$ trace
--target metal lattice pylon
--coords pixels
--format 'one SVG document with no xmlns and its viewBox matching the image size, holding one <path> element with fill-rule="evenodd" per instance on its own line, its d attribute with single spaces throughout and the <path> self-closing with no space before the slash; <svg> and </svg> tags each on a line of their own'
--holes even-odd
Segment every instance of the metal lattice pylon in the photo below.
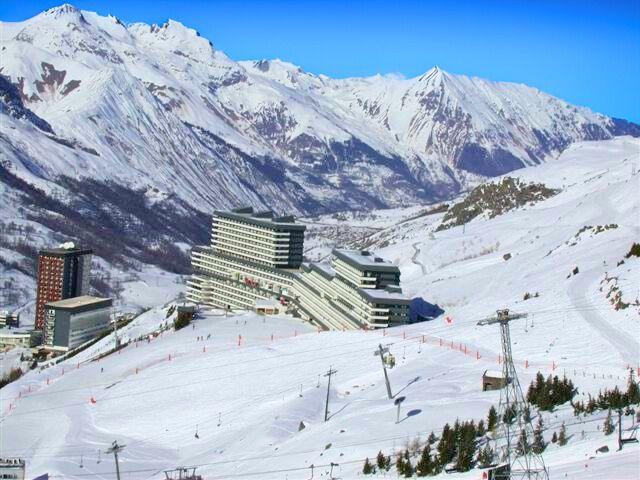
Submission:
<svg viewBox="0 0 640 480">
<path fill-rule="evenodd" d="M 534 452 L 532 448 L 533 434 L 533 427 L 530 419 L 525 419 L 525 410 L 529 408 L 523 394 L 517 375 L 512 355 L 509 322 L 528 315 L 512 313 L 506 310 L 497 310 L 497 315 L 480 321 L 478 325 L 500 324 L 503 363 L 502 372 L 504 384 L 501 390 L 498 414 L 498 428 L 495 440 L 496 447 L 495 451 L 505 466 L 496 470 L 492 478 L 497 480 L 516 479 L 539 480 L 548 480 L 548 473 L 541 455 Z"/>
</svg>

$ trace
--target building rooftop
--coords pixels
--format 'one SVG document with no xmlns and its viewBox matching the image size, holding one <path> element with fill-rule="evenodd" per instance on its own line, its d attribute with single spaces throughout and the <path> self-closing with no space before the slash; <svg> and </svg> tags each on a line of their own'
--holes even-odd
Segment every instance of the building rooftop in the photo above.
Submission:
<svg viewBox="0 0 640 480">
<path fill-rule="evenodd" d="M 104 306 L 109 306 L 113 303 L 111 298 L 104 298 L 85 295 L 47 303 L 46 307 L 64 310 L 83 310 L 89 307 L 96 308 Z"/>
<path fill-rule="evenodd" d="M 485 370 L 484 374 L 483 375 L 484 377 L 493 378 L 503 378 L 503 374 L 502 371 L 492 370 Z"/>
<path fill-rule="evenodd" d="M 85 249 L 77 247 L 74 242 L 65 242 L 57 247 L 45 249 L 40 250 L 40 255 L 52 255 L 56 256 L 75 255 L 79 255 L 90 254 L 94 252 L 90 249 Z"/>
<path fill-rule="evenodd" d="M 310 263 L 310 268 L 316 271 L 321 275 L 330 280 L 334 278 L 336 274 L 335 270 L 327 263 Z"/>
<path fill-rule="evenodd" d="M 30 336 L 30 332 L 7 331 L 4 331 L 0 329 L 0 338 L 6 339 L 11 338 L 29 338 Z"/>
<path fill-rule="evenodd" d="M 256 225 L 274 229 L 280 227 L 284 227 L 289 230 L 296 230 L 303 231 L 307 229 L 305 225 L 295 223 L 295 219 L 292 215 L 284 216 L 275 216 L 274 212 L 269 210 L 263 211 L 254 211 L 252 207 L 245 207 L 236 209 L 229 211 L 215 211 L 213 215 L 220 217 L 230 219 L 244 221 Z"/>
<path fill-rule="evenodd" d="M 259 298 L 254 301 L 255 308 L 280 308 L 281 306 L 280 302 L 277 301 L 272 299 L 263 299 Z"/>
<path fill-rule="evenodd" d="M 373 302 L 380 304 L 409 305 L 412 299 L 396 289 L 377 289 L 361 288 L 357 290 L 361 292 L 364 297 Z"/>
<path fill-rule="evenodd" d="M 372 253 L 368 251 L 341 249 L 333 249 L 332 253 L 336 257 L 361 270 L 365 270 L 383 272 L 388 272 L 399 273 L 399 268 L 388 261 L 376 256 Z"/>
</svg>

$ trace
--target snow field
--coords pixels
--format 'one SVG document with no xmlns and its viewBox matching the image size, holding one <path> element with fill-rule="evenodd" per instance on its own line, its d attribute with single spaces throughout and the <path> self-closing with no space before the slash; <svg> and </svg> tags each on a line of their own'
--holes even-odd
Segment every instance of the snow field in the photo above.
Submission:
<svg viewBox="0 0 640 480">
<path fill-rule="evenodd" d="M 484 418 L 490 405 L 498 402 L 499 392 L 481 392 L 480 381 L 483 370 L 498 367 L 473 356 L 436 339 L 438 334 L 448 334 L 454 327 L 429 323 L 373 332 L 318 332 L 294 319 L 283 317 L 259 317 L 250 313 L 227 317 L 211 314 L 178 332 L 167 331 L 148 343 L 141 341 L 96 362 L 74 363 L 75 358 L 39 373 L 31 372 L 2 391 L 4 399 L 13 398 L 14 406 L 4 414 L 2 436 L 7 453 L 19 453 L 28 457 L 30 473 L 55 472 L 67 478 L 82 478 L 88 471 L 105 477 L 114 467 L 106 458 L 98 465 L 98 451 L 115 439 L 127 445 L 120 467 L 132 478 L 160 478 L 161 470 L 180 464 L 197 464 L 208 479 L 257 472 L 260 478 L 282 478 L 282 468 L 303 469 L 287 472 L 288 478 L 308 478 L 310 465 L 339 464 L 343 478 L 352 478 L 361 468 L 363 457 L 375 455 L 379 449 L 389 452 L 417 436 L 425 436 L 457 418 Z M 372 354 L 379 343 L 390 344 L 398 365 L 390 371 L 393 393 L 405 395 L 400 424 L 395 424 L 396 408 L 387 397 L 378 358 Z M 164 323 L 166 309 L 157 308 L 136 319 L 127 335 L 135 335 Z M 322 375 L 331 366 L 337 370 L 330 394 L 330 422 L 323 423 L 326 380 Z M 580 386 L 592 390 L 624 381 L 585 378 Z M 519 369 L 525 389 L 537 369 Z M 566 452 L 555 464 L 564 469 Z M 552 422 L 557 429 L 566 411 Z M 586 442 L 582 449 L 588 451 L 593 445 Z M 300 420 L 307 427 L 298 433 Z M 497 329 L 486 334 L 497 337 Z M 79 467 L 81 455 L 84 468 Z"/>
</svg>

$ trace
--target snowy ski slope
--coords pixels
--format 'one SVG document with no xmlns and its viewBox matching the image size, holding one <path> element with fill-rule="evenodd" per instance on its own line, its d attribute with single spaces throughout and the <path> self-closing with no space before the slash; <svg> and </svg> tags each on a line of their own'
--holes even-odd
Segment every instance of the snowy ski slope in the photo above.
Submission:
<svg viewBox="0 0 640 480">
<path fill-rule="evenodd" d="M 486 369 L 498 369 L 499 339 L 497 328 L 476 326 L 478 320 L 503 307 L 533 315 L 512 325 L 513 352 L 524 388 L 538 372 L 566 374 L 579 388 L 578 400 L 603 388 L 626 384 L 627 367 L 638 368 L 640 308 L 635 304 L 640 282 L 640 258 L 623 259 L 633 242 L 640 238 L 638 211 L 640 142 L 626 137 L 604 142 L 578 144 L 548 164 L 519 171 L 518 177 L 562 189 L 555 197 L 490 219 L 478 218 L 463 227 L 434 232 L 442 213 L 402 221 L 390 227 L 377 215 L 373 242 L 390 243 L 378 253 L 400 265 L 404 291 L 440 305 L 447 312 L 433 321 L 376 332 L 319 332 L 295 319 L 241 313 L 227 318 L 214 311 L 179 332 L 168 331 L 149 341 L 132 342 L 120 352 L 94 362 L 89 359 L 108 349 L 110 336 L 76 357 L 56 366 L 32 372 L 1 390 L 1 454 L 27 457 L 29 478 L 47 472 L 54 478 L 114 478 L 114 463 L 103 452 L 114 439 L 127 446 L 120 458 L 124 479 L 163 478 L 162 470 L 181 465 L 198 465 L 205 478 L 307 479 L 312 477 L 327 478 L 333 462 L 336 478 L 358 478 L 365 457 L 374 457 L 379 450 L 389 453 L 458 419 L 481 419 L 499 399 L 499 392 L 481 392 L 481 375 Z M 630 445 L 618 453 L 615 435 L 605 437 L 600 430 L 605 414 L 601 411 L 580 424 L 567 404 L 544 417 L 546 441 L 565 421 L 569 436 L 568 446 L 549 445 L 544 455 L 552 479 L 635 479 L 640 465 L 638 445 Z M 394 403 L 387 399 L 379 359 L 372 354 L 379 343 L 388 344 L 398 363 L 390 372 L 393 393 L 407 396 L 398 425 Z M 121 334 L 125 340 L 144 337 L 170 320 L 165 307 L 157 307 L 135 319 Z M 616 281 L 629 308 L 616 311 L 606 296 L 612 284 L 605 277 Z M 323 421 L 327 380 L 323 375 L 331 367 L 338 371 L 331 383 L 328 423 Z M 478 479 L 482 473 L 474 470 L 463 474 L 443 475 L 439 478 Z M 582 227 L 613 224 L 619 227 L 597 232 Z M 596 448 L 607 444 L 610 453 L 596 454 Z M 523 301 L 524 292 L 540 295 Z"/>
</svg>

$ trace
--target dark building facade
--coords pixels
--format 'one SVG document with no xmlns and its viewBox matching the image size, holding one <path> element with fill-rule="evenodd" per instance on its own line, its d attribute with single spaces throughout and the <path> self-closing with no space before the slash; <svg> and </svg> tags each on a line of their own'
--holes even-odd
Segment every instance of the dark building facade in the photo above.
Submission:
<svg viewBox="0 0 640 480">
<path fill-rule="evenodd" d="M 48 347 L 56 347 L 66 349 L 70 349 L 96 337 L 109 328 L 112 303 L 112 299 L 87 296 L 80 296 L 45 304 L 45 313 L 44 345 Z"/>
<path fill-rule="evenodd" d="M 45 304 L 52 302 L 88 294 L 91 264 L 92 250 L 76 248 L 74 244 L 70 242 L 63 244 L 57 248 L 40 251 L 38 260 L 35 327 L 42 330 L 45 325 Z"/>
</svg>

